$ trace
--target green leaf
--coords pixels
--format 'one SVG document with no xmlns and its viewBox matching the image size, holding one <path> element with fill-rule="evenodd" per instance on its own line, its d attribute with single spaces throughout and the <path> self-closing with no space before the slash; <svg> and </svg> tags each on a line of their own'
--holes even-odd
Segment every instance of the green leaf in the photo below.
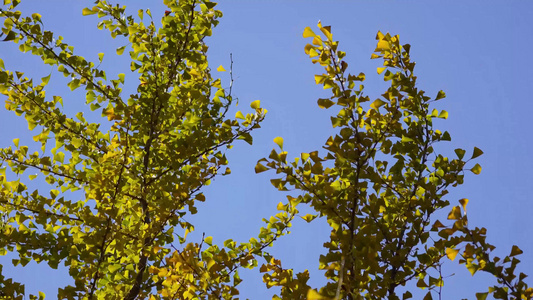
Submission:
<svg viewBox="0 0 533 300">
<path fill-rule="evenodd" d="M 512 257 L 518 255 L 523 254 L 523 252 L 518 246 L 514 245 L 513 244 L 512 249 L 510 255 Z"/>
<path fill-rule="evenodd" d="M 108 266 L 108 270 L 110 273 L 114 273 L 115 272 L 121 268 L 121 265 L 119 264 L 112 264 Z"/>
<path fill-rule="evenodd" d="M 274 137 L 274 141 L 282 150 L 283 146 L 283 138 L 281 137 L 276 137 L 275 139 Z"/>
<path fill-rule="evenodd" d="M 319 107 L 323 109 L 326 109 L 330 107 L 336 103 L 334 102 L 329 99 L 325 99 L 321 98 L 320 100 L 319 98 L 317 102 Z"/>
<path fill-rule="evenodd" d="M 483 153 L 484 152 L 480 149 L 476 147 L 474 147 L 473 155 L 472 155 L 471 159 L 477 158 L 478 157 L 482 155 Z"/>
<path fill-rule="evenodd" d="M 464 156 L 466 152 L 465 150 L 458 148 L 454 150 L 456 154 L 459 159 L 463 159 Z"/>
<path fill-rule="evenodd" d="M 477 175 L 480 174 L 482 169 L 480 165 L 478 164 L 476 164 L 471 170 L 473 173 Z"/>
</svg>

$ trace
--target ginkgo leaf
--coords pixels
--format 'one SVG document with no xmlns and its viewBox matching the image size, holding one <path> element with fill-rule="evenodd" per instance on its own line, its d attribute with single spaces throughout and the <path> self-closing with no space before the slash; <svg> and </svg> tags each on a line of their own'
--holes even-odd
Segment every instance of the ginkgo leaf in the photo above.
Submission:
<svg viewBox="0 0 533 300">
<path fill-rule="evenodd" d="M 480 174 L 482 169 L 480 165 L 478 164 L 476 164 L 471 170 L 473 173 L 477 175 Z"/>
<path fill-rule="evenodd" d="M 375 110 L 376 110 L 380 109 L 378 108 L 386 104 L 387 102 L 384 101 L 380 99 L 377 99 L 369 106 Z"/>
<path fill-rule="evenodd" d="M 377 73 L 380 74 L 388 68 L 386 67 L 378 67 L 377 69 Z"/>
<path fill-rule="evenodd" d="M 456 249 L 448 248 L 447 247 L 445 251 L 447 256 L 450 260 L 454 261 L 455 257 L 456 257 L 460 250 Z"/>
<path fill-rule="evenodd" d="M 466 152 L 464 149 L 463 149 L 458 148 L 454 150 L 458 158 L 461 159 L 463 158 Z"/>
<path fill-rule="evenodd" d="M 118 55 L 122 55 L 126 47 L 127 46 L 123 46 L 116 49 L 117 56 Z"/>
<path fill-rule="evenodd" d="M 321 295 L 315 290 L 313 289 L 309 289 L 307 293 L 307 300 L 327 300 L 328 298 Z"/>
<path fill-rule="evenodd" d="M 226 71 L 222 65 L 220 65 L 217 69 L 218 72 L 225 72 Z"/>
<path fill-rule="evenodd" d="M 466 207 L 469 201 L 468 199 L 464 198 L 462 199 L 459 200 L 459 201 L 462 206 L 462 207 L 466 214 Z"/>
<path fill-rule="evenodd" d="M 257 100 L 253 101 L 250 105 L 250 106 L 252 109 L 256 109 L 260 108 L 260 100 Z"/>
<path fill-rule="evenodd" d="M 461 211 L 459 206 L 454 206 L 449 214 L 447 218 L 450 220 L 457 220 L 461 218 Z"/>
<path fill-rule="evenodd" d="M 260 163 L 257 163 L 255 167 L 255 173 L 260 173 L 268 170 L 269 169 Z"/>
<path fill-rule="evenodd" d="M 514 245 L 513 244 L 512 249 L 510 255 L 512 257 L 518 255 L 523 254 L 523 252 L 518 246 Z"/>
<path fill-rule="evenodd" d="M 483 153 L 484 152 L 480 149 L 476 147 L 474 147 L 473 155 L 472 155 L 471 159 L 477 158 L 478 157 L 482 155 Z"/>
<path fill-rule="evenodd" d="M 311 29 L 310 27 L 305 27 L 303 34 L 303 37 L 306 38 L 311 37 L 315 37 L 316 35 Z"/>
<path fill-rule="evenodd" d="M 283 142 L 284 142 L 282 137 L 276 137 L 275 139 L 274 137 L 274 142 L 281 148 L 283 148 Z"/>
</svg>

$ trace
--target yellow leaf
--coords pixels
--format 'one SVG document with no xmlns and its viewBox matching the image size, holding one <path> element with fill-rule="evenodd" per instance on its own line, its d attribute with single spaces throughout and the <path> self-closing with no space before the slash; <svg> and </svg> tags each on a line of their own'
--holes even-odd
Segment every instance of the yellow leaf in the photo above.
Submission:
<svg viewBox="0 0 533 300">
<path fill-rule="evenodd" d="M 328 299 L 328 298 L 321 296 L 317 291 L 313 289 L 309 289 L 307 295 L 307 300 L 324 300 Z"/>
<path fill-rule="evenodd" d="M 453 220 L 457 220 L 461 218 L 461 212 L 459 206 L 454 206 L 448 216 L 448 219 Z"/>
<path fill-rule="evenodd" d="M 459 252 L 459 250 L 458 249 L 446 248 L 446 250 L 445 251 L 448 258 L 453 261 Z"/>
<path fill-rule="evenodd" d="M 385 70 L 386 70 L 386 67 L 379 67 L 381 68 L 377 68 L 377 73 L 380 74 Z"/>
<path fill-rule="evenodd" d="M 260 100 L 256 100 L 254 101 L 250 104 L 250 105 L 252 109 L 256 109 L 260 108 Z"/>
<path fill-rule="evenodd" d="M 218 72 L 225 72 L 226 71 L 222 65 L 220 65 L 217 69 Z"/>
<path fill-rule="evenodd" d="M 281 202 L 279 202 L 277 206 L 277 210 L 284 210 L 285 205 Z"/>
<path fill-rule="evenodd" d="M 281 137 L 276 137 L 274 140 L 275 143 L 281 148 L 283 148 L 283 138 Z"/>
<path fill-rule="evenodd" d="M 241 119 L 245 120 L 246 119 L 242 113 L 241 111 L 238 111 L 235 116 L 237 119 Z"/>
<path fill-rule="evenodd" d="M 371 55 L 371 59 L 374 59 L 382 57 L 376 54 L 372 53 Z"/>
<path fill-rule="evenodd" d="M 317 36 L 316 35 L 311 29 L 310 27 L 306 27 L 304 30 L 303 35 L 304 38 L 313 37 Z"/>
<path fill-rule="evenodd" d="M 390 45 L 389 42 L 388 42 L 384 40 L 380 40 L 377 45 L 376 50 L 377 51 L 388 50 L 390 49 Z"/>
</svg>

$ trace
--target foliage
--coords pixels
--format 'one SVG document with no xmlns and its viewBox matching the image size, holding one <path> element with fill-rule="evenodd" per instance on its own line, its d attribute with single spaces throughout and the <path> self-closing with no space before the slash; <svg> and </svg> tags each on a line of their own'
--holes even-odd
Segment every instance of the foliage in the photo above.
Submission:
<svg viewBox="0 0 533 300">
<path fill-rule="evenodd" d="M 230 298 L 238 292 L 235 286 L 239 284 L 238 268 L 258 266 L 254 255 L 262 255 L 263 249 L 284 232 L 289 220 L 287 216 L 273 217 L 257 238 L 241 244 L 229 240 L 219 247 L 207 236 L 200 242 L 187 242 L 187 234 L 195 228 L 185 217 L 197 213 L 196 202 L 206 200 L 201 190 L 217 175 L 230 174 L 224 153 L 238 138 L 252 144 L 250 132 L 258 127 L 266 112 L 257 100 L 251 104 L 252 112 L 245 115 L 238 111 L 234 119 L 225 116 L 234 102 L 230 92 L 222 88 L 221 80 L 212 78 L 206 55 L 208 48 L 204 42 L 222 15 L 209 0 L 165 1 L 168 8 L 159 27 L 154 23 L 150 10 L 139 11 L 138 17 L 125 16 L 125 7 L 114 6 L 103 0 L 82 11 L 84 15 L 96 15 L 101 19 L 97 28 L 108 30 L 113 38 L 128 39 L 132 72 L 138 73 L 139 83 L 133 95 L 124 95 L 125 73 L 110 81 L 98 64 L 76 54 L 63 38 L 45 30 L 39 14 L 25 16 L 14 10 L 19 2 L 4 1 L 6 7 L 0 13 L 3 19 L 3 40 L 19 44 L 19 49 L 41 58 L 44 64 L 52 66 L 70 80 L 70 90 L 84 89 L 88 108 L 101 111 L 102 121 L 98 123 L 87 122 L 82 111 L 71 117 L 64 112 L 62 97 L 45 95 L 50 75 L 37 84 L 22 73 L 8 71 L 0 59 L 0 92 L 7 97 L 5 108 L 25 117 L 30 130 L 38 131 L 33 140 L 41 143 L 40 151 L 32 152 L 15 139 L 12 146 L 0 150 L 2 164 L 0 210 L 3 217 L 0 242 L 0 255 L 15 251 L 19 257 L 12 263 L 26 265 L 29 261 L 44 262 L 56 269 L 60 263 L 67 267 L 76 284 L 59 289 L 57 297 L 61 299 L 171 299 Z M 25 293 L 23 285 L 1 275 L 0 292 L 10 299 L 22 299 Z M 46 191 L 30 190 L 22 179 L 8 180 L 9 176 L 28 174 L 33 181 L 35 170 L 50 189 Z M 126 47 L 119 47 L 116 54 L 122 54 Z"/>
<path fill-rule="evenodd" d="M 466 150 L 456 149 L 456 160 L 435 153 L 434 144 L 451 139 L 448 133 L 433 129 L 433 118 L 447 118 L 446 111 L 429 110 L 431 103 L 445 97 L 442 91 L 433 99 L 417 88 L 408 45 L 400 45 L 398 37 L 378 33 L 378 46 L 371 58 L 382 58 L 385 66 L 377 69 L 392 86 L 373 103 L 363 92 L 364 74 L 350 75 L 329 27 L 318 24 L 325 39 L 306 27 L 303 35 L 314 39 L 305 49 L 314 62 L 326 67 L 326 73 L 314 76 L 317 83 L 332 91 L 332 97 L 318 100 L 320 108 L 340 107 L 338 114 L 332 117 L 332 126 L 340 130 L 325 143 L 326 155 L 321 157 L 317 151 L 305 153 L 289 164 L 281 137 L 273 141 L 282 149 L 257 163 L 256 172 L 274 170 L 283 176 L 272 180 L 273 185 L 284 192 L 290 187 L 302 192 L 277 205 L 280 212 L 266 220 L 257 237 L 243 243 L 228 240 L 217 246 L 209 235 L 196 242 L 186 238 L 194 228 L 186 217 L 197 212 L 196 203 L 206 201 L 201 189 L 217 176 L 229 174 L 225 152 L 237 139 L 252 143 L 251 131 L 258 128 L 266 113 L 258 101 L 251 102 L 251 113 L 237 112 L 234 118 L 226 116 L 234 103 L 230 88 L 224 89 L 220 80 L 212 78 L 205 41 L 222 15 L 209 0 L 165 0 L 168 9 L 157 26 L 149 10 L 141 10 L 136 17 L 126 15 L 125 8 L 100 0 L 82 13 L 99 17 L 98 29 L 107 29 L 113 38 L 127 39 L 129 46 L 115 50 L 121 56 L 127 49 L 131 58 L 131 71 L 138 73 L 138 83 L 128 81 L 124 73 L 109 81 L 101 65 L 75 54 L 74 48 L 46 29 L 38 13 L 26 16 L 14 9 L 20 1 L 4 0 L 2 41 L 17 43 L 21 52 L 30 52 L 68 78 L 70 90 L 84 89 L 86 106 L 92 111 L 101 111 L 101 121 L 91 123 L 82 111 L 72 117 L 65 112 L 62 96 L 45 94 L 51 75 L 42 78 L 38 84 L 19 71 L 8 71 L 0 59 L 0 93 L 6 97 L 6 108 L 25 118 L 40 148 L 35 151 L 15 139 L 10 147 L 0 149 L 0 211 L 1 219 L 0 254 L 17 253 L 13 265 L 45 262 L 51 267 L 67 266 L 75 284 L 58 289 L 58 299 L 231 299 L 238 296 L 239 269 L 260 266 L 267 287 L 281 286 L 280 299 L 399 299 L 397 288 L 415 280 L 418 286 L 429 290 L 427 299 L 444 284 L 442 276 L 432 277 L 431 269 L 438 271 L 443 260 L 456 258 L 472 272 L 485 271 L 495 275 L 499 283 L 477 297 L 483 300 L 490 292 L 496 298 L 532 299 L 533 290 L 524 283 L 525 274 L 513 275 L 521 250 L 514 245 L 510 255 L 502 258 L 489 255 L 495 247 L 485 242 L 485 228 L 472 229 L 467 225 L 466 198 L 450 210 L 448 226 L 434 219 L 434 213 L 451 205 L 445 198 L 449 188 L 462 184 L 466 164 L 483 153 L 477 147 L 466 161 Z M 321 269 L 326 270 L 327 285 L 317 290 L 308 287 L 309 271 L 296 274 L 264 250 L 286 232 L 302 203 L 310 205 L 318 214 L 301 216 L 306 222 L 323 216 L 332 228 L 330 241 L 325 244 L 327 253 L 320 258 Z M 24 285 L 6 277 L 0 264 L 0 298 L 25 299 Z M 21 177 L 25 175 L 41 184 L 38 190 Z M 470 170 L 478 175 L 482 168 L 476 164 Z M 44 299 L 43 292 L 28 298 Z M 124 95 L 133 85 L 136 93 Z M 411 292 L 404 292 L 403 299 L 409 299 Z M 100 64 L 105 54 L 99 53 Z"/>
<path fill-rule="evenodd" d="M 285 207 L 293 207 L 300 203 L 309 204 L 318 214 L 302 217 L 309 222 L 318 216 L 326 218 L 331 228 L 330 240 L 324 244 L 328 252 L 320 257 L 320 266 L 328 280 L 328 284 L 317 291 L 306 286 L 307 273 L 290 276 L 291 271 L 281 269 L 277 260 L 264 268 L 267 285 L 282 286 L 281 299 L 409 299 L 413 294 L 409 291 L 398 295 L 398 288 L 416 280 L 416 287 L 429 290 L 424 299 L 432 299 L 434 294 L 440 297 L 444 281 L 439 269 L 446 257 L 453 260 L 460 254 L 459 264 L 464 264 L 473 275 L 478 271 L 491 272 L 497 279 L 497 284 L 482 292 L 476 294 L 477 299 L 485 299 L 490 293 L 497 299 L 532 299 L 533 290 L 524 283 L 525 274 L 514 275 L 519 260 L 515 257 L 523 252 L 514 245 L 510 254 L 503 258 L 490 256 L 494 247 L 486 242 L 486 228 L 472 228 L 468 225 L 466 211 L 468 199 L 461 199 L 458 206 L 453 206 L 447 217 L 449 223 L 438 221 L 434 215 L 451 204 L 445 199 L 449 188 L 463 184 L 465 169 L 479 175 L 481 168 L 478 163 L 468 170 L 465 164 L 484 153 L 475 147 L 470 158 L 465 160 L 466 150 L 456 149 L 457 158 L 449 158 L 437 153 L 435 147 L 439 142 L 451 140 L 449 133 L 435 129 L 432 122 L 437 118 L 446 119 L 449 113 L 430 108 L 433 103 L 446 96 L 441 90 L 433 99 L 417 87 L 414 72 L 415 63 L 409 58 L 410 45 L 400 45 L 399 37 L 377 32 L 377 48 L 370 58 L 383 60 L 383 66 L 376 69 L 391 86 L 377 99 L 373 101 L 363 93 L 365 74 L 353 75 L 346 72 L 348 65 L 343 59 L 346 54 L 338 49 L 338 42 L 333 40 L 330 26 L 318 26 L 323 35 L 316 35 L 309 27 L 304 30 L 303 38 L 312 38 L 312 43 L 306 45 L 305 50 L 312 60 L 325 68 L 325 73 L 314 76 L 316 83 L 331 91 L 332 97 L 317 100 L 320 108 L 339 107 L 338 113 L 331 117 L 332 126 L 338 129 L 338 134 L 330 137 L 323 148 L 328 151 L 323 157 L 316 151 L 302 154 L 292 162 L 287 161 L 281 140 L 275 141 L 282 151 L 273 150 L 269 157 L 258 161 L 257 171 L 272 169 L 283 176 L 272 180 L 273 185 L 281 191 L 292 189 L 301 191 L 301 195 L 290 200 Z"/>
</svg>

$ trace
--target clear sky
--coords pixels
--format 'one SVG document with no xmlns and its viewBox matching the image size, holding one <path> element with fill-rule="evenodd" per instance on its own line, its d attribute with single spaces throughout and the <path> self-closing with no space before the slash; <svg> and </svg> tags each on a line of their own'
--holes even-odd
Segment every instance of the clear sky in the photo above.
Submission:
<svg viewBox="0 0 533 300">
<path fill-rule="evenodd" d="M 334 39 L 341 41 L 340 48 L 347 52 L 350 73 L 367 73 L 366 92 L 374 99 L 387 88 L 376 72 L 381 62 L 368 59 L 375 47 L 377 30 L 400 35 L 400 42 L 411 44 L 412 59 L 416 61 L 419 87 L 432 95 L 442 88 L 448 97 L 437 108 L 449 110 L 449 119 L 437 124 L 438 128 L 449 131 L 453 139 L 441 150 L 452 156 L 454 148 L 472 149 L 475 145 L 486 153 L 477 160 L 483 167 L 482 175 L 467 174 L 464 185 L 451 191 L 448 198 L 454 206 L 460 198 L 470 198 L 468 210 L 470 225 L 488 228 L 488 242 L 497 246 L 495 254 L 506 255 L 515 243 L 524 251 L 520 271 L 533 271 L 533 242 L 531 231 L 533 166 L 531 121 L 532 114 L 533 61 L 530 56 L 533 45 L 533 1 L 305 1 L 226 1 L 218 6 L 225 16 L 208 41 L 211 67 L 229 66 L 229 54 L 233 53 L 234 93 L 240 100 L 240 107 L 245 110 L 250 102 L 258 99 L 269 112 L 260 130 L 254 132 L 254 146 L 238 142 L 228 153 L 232 175 L 216 179 L 206 190 L 207 202 L 199 207 L 199 214 L 189 221 L 197 222 L 197 239 L 203 232 L 214 237 L 214 242 L 221 243 L 228 238 L 243 241 L 257 234 L 263 218 L 275 213 L 277 203 L 286 197 L 270 185 L 271 173 L 254 174 L 256 160 L 268 155 L 274 145 L 272 138 L 282 135 L 289 157 L 319 149 L 332 132 L 329 117 L 335 111 L 319 110 L 315 100 L 329 92 L 314 84 L 313 74 L 322 72 L 321 68 L 312 64 L 303 51 L 306 41 L 301 37 L 305 26 L 315 27 L 319 19 L 325 25 L 331 25 Z M 127 44 L 126 40 L 111 40 L 107 32 L 96 30 L 97 17 L 81 17 L 81 9 L 93 1 L 51 0 L 23 0 L 20 9 L 25 14 L 40 13 L 47 29 L 62 35 L 78 54 L 96 62 L 99 51 L 106 53 L 103 65 L 109 75 L 129 71 L 127 55 L 115 59 L 114 48 Z M 329 238 L 329 228 L 324 220 L 317 219 L 309 225 L 302 220 L 294 222 L 292 234 L 281 239 L 271 251 L 282 260 L 284 267 L 293 267 L 297 271 L 310 270 L 312 287 L 319 287 L 323 280 L 318 268 L 318 256 L 324 252 L 321 244 Z M 10 257 L 0 257 L 5 274 L 25 282 L 29 291 L 41 290 L 54 300 L 57 287 L 70 282 L 66 270 L 49 271 L 46 265 L 11 268 Z M 445 262 L 443 276 L 456 274 L 445 279 L 443 299 L 475 298 L 475 292 L 485 291 L 487 285 L 496 282 L 490 276 L 479 274 L 472 278 L 463 266 L 457 267 L 457 262 Z M 19 70 L 42 77 L 51 71 L 29 54 L 21 55 L 12 43 L 0 43 L 0 56 L 9 70 Z M 24 120 L 2 109 L 0 113 L 0 146 L 11 145 L 11 139 L 32 140 Z M 269 299 L 276 290 L 266 290 L 257 270 L 242 273 L 241 298 Z M 68 109 L 74 112 L 83 109 L 84 97 L 81 92 L 69 97 L 67 86 L 59 86 L 47 93 L 64 95 Z M 162 1 L 118 1 L 128 6 L 133 15 L 138 8 L 150 8 L 158 20 L 165 10 Z M 222 79 L 228 81 L 228 73 L 219 73 Z"/>
</svg>

